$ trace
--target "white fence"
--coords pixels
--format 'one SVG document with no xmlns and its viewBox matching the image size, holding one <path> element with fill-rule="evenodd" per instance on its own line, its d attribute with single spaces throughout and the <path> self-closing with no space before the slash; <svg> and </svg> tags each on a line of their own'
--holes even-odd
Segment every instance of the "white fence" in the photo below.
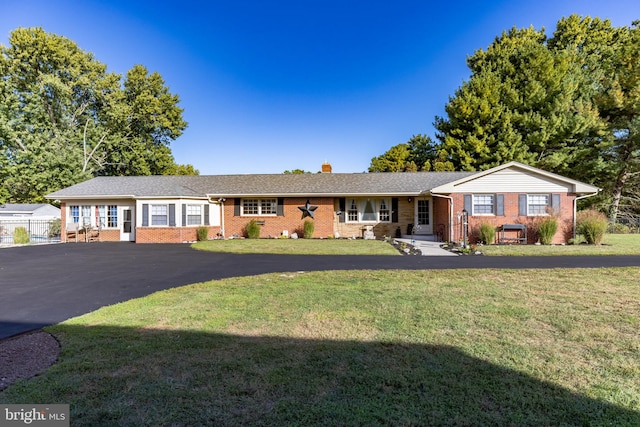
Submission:
<svg viewBox="0 0 640 427">
<path fill-rule="evenodd" d="M 27 217 L 0 217 L 0 245 L 7 246 L 24 243 L 20 241 L 20 235 L 24 236 L 25 230 L 28 237 L 28 244 L 60 242 L 60 219 L 35 219 Z M 14 238 L 17 238 L 18 242 L 16 243 Z M 24 230 L 15 231 L 21 228 Z"/>
</svg>

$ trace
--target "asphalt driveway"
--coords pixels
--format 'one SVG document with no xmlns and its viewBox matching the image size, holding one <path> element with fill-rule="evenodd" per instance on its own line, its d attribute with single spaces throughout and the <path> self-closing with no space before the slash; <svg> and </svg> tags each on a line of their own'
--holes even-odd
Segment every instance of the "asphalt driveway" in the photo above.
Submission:
<svg viewBox="0 0 640 427">
<path fill-rule="evenodd" d="M 65 244 L 21 247 L 0 249 L 0 339 L 60 322 L 104 306 L 147 295 L 160 290 L 215 279 L 275 272 L 363 269 L 443 269 L 466 268 L 564 268 L 581 267 L 586 268 L 640 266 L 640 256 L 566 257 L 496 257 L 474 256 L 446 257 L 411 256 L 328 256 L 306 255 L 240 255 L 194 251 L 189 245 L 173 244 L 146 245 L 127 243 L 97 243 L 93 244 Z"/>
</svg>

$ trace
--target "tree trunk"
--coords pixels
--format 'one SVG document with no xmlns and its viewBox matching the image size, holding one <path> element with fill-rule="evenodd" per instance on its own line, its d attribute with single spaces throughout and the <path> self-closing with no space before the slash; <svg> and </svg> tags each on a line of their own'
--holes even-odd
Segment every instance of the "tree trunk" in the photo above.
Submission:
<svg viewBox="0 0 640 427">
<path fill-rule="evenodd" d="M 620 203 L 622 197 L 622 193 L 626 183 L 628 176 L 628 172 L 626 166 L 619 173 L 613 188 L 612 201 L 611 209 L 610 214 L 610 220 L 612 224 L 615 224 L 617 219 Z"/>
</svg>

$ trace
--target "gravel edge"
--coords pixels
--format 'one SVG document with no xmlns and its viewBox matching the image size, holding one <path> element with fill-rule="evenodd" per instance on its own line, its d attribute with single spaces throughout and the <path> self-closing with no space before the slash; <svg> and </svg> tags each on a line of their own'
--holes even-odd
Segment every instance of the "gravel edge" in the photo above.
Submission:
<svg viewBox="0 0 640 427">
<path fill-rule="evenodd" d="M 52 335 L 46 332 L 41 330 L 23 334 L 2 340 L 0 340 L 0 391 L 4 390 L 10 385 L 21 379 L 28 379 L 44 371 L 56 362 L 60 353 L 60 344 Z"/>
</svg>

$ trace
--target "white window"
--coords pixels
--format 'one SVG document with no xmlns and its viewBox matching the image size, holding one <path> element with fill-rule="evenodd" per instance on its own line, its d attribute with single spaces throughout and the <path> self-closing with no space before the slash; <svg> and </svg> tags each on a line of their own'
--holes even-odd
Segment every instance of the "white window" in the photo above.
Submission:
<svg viewBox="0 0 640 427">
<path fill-rule="evenodd" d="M 277 211 L 277 200 L 275 199 L 263 199 L 261 200 L 260 209 L 260 215 L 276 215 Z"/>
<path fill-rule="evenodd" d="M 70 207 L 69 205 L 70 219 L 71 217 L 73 223 L 79 223 L 80 221 L 80 207 L 77 205 L 71 205 Z"/>
<path fill-rule="evenodd" d="M 187 225 L 200 225 L 202 222 L 202 205 L 187 205 L 186 210 L 186 221 Z"/>
<path fill-rule="evenodd" d="M 362 222 L 375 222 L 377 219 L 376 207 L 375 200 L 368 199 L 363 203 L 362 218 Z"/>
<path fill-rule="evenodd" d="M 369 198 L 365 199 L 349 199 L 347 207 L 347 222 L 391 222 L 391 214 L 390 203 L 388 199 L 380 199 Z"/>
<path fill-rule="evenodd" d="M 348 222 L 358 222 L 358 207 L 357 203 L 355 199 L 351 199 L 349 205 L 349 207 L 347 211 L 348 219 L 347 217 Z"/>
<path fill-rule="evenodd" d="M 242 206 L 243 210 L 243 215 L 258 215 L 259 213 L 259 204 L 257 199 L 244 199 L 243 202 Z"/>
<path fill-rule="evenodd" d="M 532 216 L 539 215 L 548 215 L 548 208 L 550 205 L 550 196 L 547 194 L 528 194 L 527 197 L 527 214 Z"/>
<path fill-rule="evenodd" d="M 474 194 L 473 197 L 472 215 L 495 215 L 494 206 L 494 194 Z"/>
<path fill-rule="evenodd" d="M 107 226 L 106 225 L 106 206 L 104 205 L 100 205 L 98 206 L 97 207 L 97 215 L 96 220 L 97 218 L 97 224 L 101 227 Z"/>
<path fill-rule="evenodd" d="M 381 199 L 380 201 L 379 210 L 379 221 L 382 222 L 390 222 L 391 217 L 390 214 L 390 210 L 388 202 L 389 201 L 385 199 Z"/>
<path fill-rule="evenodd" d="M 151 225 L 168 225 L 168 205 L 151 205 Z"/>
<path fill-rule="evenodd" d="M 243 199 L 242 204 L 242 215 L 249 216 L 275 216 L 277 213 L 277 199 Z"/>
<path fill-rule="evenodd" d="M 96 208 L 96 225 L 103 227 L 116 228 L 118 227 L 117 212 L 117 205 L 107 205 L 109 206 L 101 205 L 97 205 Z"/>
<path fill-rule="evenodd" d="M 107 227 L 112 228 L 116 228 L 118 227 L 117 210 L 117 205 L 109 205 L 107 211 L 107 221 L 106 223 Z"/>
<path fill-rule="evenodd" d="M 89 205 L 83 205 L 82 207 L 81 205 L 82 220 L 82 224 L 83 226 L 87 226 L 91 225 L 91 206 Z"/>
</svg>

